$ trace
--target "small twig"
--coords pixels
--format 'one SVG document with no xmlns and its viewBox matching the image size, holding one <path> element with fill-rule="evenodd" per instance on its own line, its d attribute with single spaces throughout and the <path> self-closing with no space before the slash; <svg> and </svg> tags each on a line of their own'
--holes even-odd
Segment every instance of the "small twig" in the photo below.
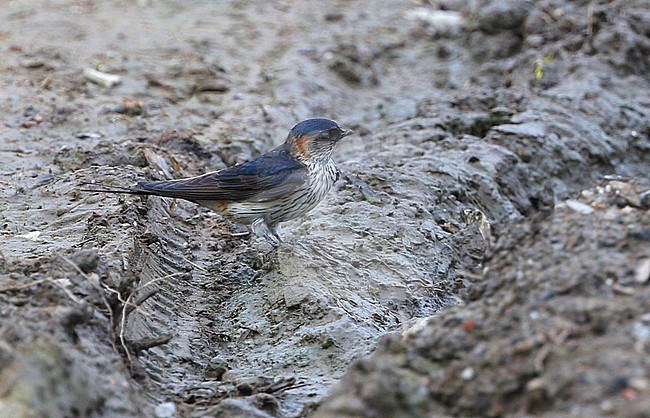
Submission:
<svg viewBox="0 0 650 418">
<path fill-rule="evenodd" d="M 119 292 L 105 285 L 105 289 L 106 289 L 117 295 L 119 301 L 125 305 L 127 313 L 127 315 L 131 313 L 136 309 L 140 307 L 145 301 L 156 294 L 160 289 L 156 288 L 152 289 L 144 294 L 137 298 L 135 302 L 129 302 L 128 299 L 124 300 Z M 174 277 L 186 273 L 174 273 L 154 279 L 137 288 L 132 292 L 130 296 L 141 291 L 147 287 L 159 281 Z"/>
<path fill-rule="evenodd" d="M 430 284 L 424 284 L 421 282 L 416 280 L 416 282 L 422 287 L 420 288 L 431 289 L 440 293 L 444 292 L 444 289 L 441 288 L 436 285 Z"/>
<path fill-rule="evenodd" d="M 638 292 L 634 288 L 621 285 L 617 283 L 613 283 L 611 287 L 613 291 L 625 295 L 633 295 L 637 293 Z"/>
<path fill-rule="evenodd" d="M 291 390 L 303 387 L 309 386 L 312 384 L 310 383 L 303 383 L 299 384 L 296 384 L 279 389 L 284 391 Z"/>
<path fill-rule="evenodd" d="M 534 359 L 533 363 L 536 371 L 541 373 L 544 369 L 544 362 L 549 353 L 552 345 L 547 343 L 539 350 Z"/>
<path fill-rule="evenodd" d="M 98 291 L 107 310 L 110 327 L 111 337 L 111 344 L 114 351 L 117 352 L 117 348 L 114 343 L 115 339 L 114 326 L 115 325 L 114 318 L 114 313 L 103 291 L 102 292 L 103 287 L 97 283 L 94 283 L 79 267 L 79 266 L 67 258 L 60 254 L 58 254 L 61 259 L 70 265 L 80 274 Z"/>
<path fill-rule="evenodd" d="M 459 269 L 455 271 L 457 272 L 459 276 L 462 276 L 473 280 L 476 281 L 483 279 L 483 274 L 479 273 L 480 274 L 470 272 L 470 271 L 462 269 Z"/>
<path fill-rule="evenodd" d="M 181 272 L 177 272 L 179 273 L 174 273 L 159 277 L 151 280 L 135 290 L 135 292 L 141 291 L 143 289 L 159 281 L 166 280 L 170 278 L 171 278 L 186 274 L 187 273 Z"/>
<path fill-rule="evenodd" d="M 131 301 L 135 294 L 156 283 L 185 273 L 174 273 L 151 280 L 133 291 L 124 299 L 120 292 L 106 285 L 100 283 L 96 283 L 73 262 L 65 257 L 59 254 L 60 258 L 72 267 L 97 289 L 108 311 L 109 321 L 111 325 L 111 333 L 113 337 L 111 341 L 114 351 L 118 351 L 115 345 L 115 323 L 114 312 L 107 300 L 104 291 L 107 291 L 116 295 L 117 299 L 122 303 L 118 337 L 122 348 L 126 354 L 129 363 L 129 367 L 133 368 L 133 359 L 129 348 L 129 344 L 135 353 L 137 352 L 167 343 L 173 337 L 169 336 L 163 336 L 140 340 L 135 342 L 129 341 L 125 338 L 125 327 L 127 316 L 142 305 L 142 303 L 159 291 L 159 289 L 154 289 L 142 295 L 134 302 Z M 57 283 L 53 282 L 56 285 L 60 287 Z"/>
<path fill-rule="evenodd" d="M 127 316 L 141 306 L 141 304 L 133 303 L 131 301 L 132 297 L 138 292 L 159 281 L 180 275 L 185 273 L 174 273 L 154 279 L 137 288 L 129 294 L 126 300 L 123 300 L 118 291 L 108 288 L 118 294 L 118 298 L 123 304 L 121 315 L 119 337 L 120 342 L 122 347 L 126 353 L 131 369 L 133 366 L 133 360 L 130 352 L 127 346 L 127 342 L 124 334 L 126 321 Z M 142 297 L 138 299 L 142 302 L 155 294 L 159 289 L 154 289 L 154 293 L 148 292 Z"/>
<path fill-rule="evenodd" d="M 208 271 L 208 270 L 201 266 L 191 261 L 185 257 L 182 257 L 182 260 L 186 262 L 196 268 L 202 271 L 207 273 Z"/>
<path fill-rule="evenodd" d="M 296 379 L 293 377 L 278 382 L 274 382 L 266 386 L 258 388 L 257 392 L 269 393 L 273 393 L 281 391 L 291 387 L 295 384 Z"/>
<path fill-rule="evenodd" d="M 126 306 L 126 305 L 130 303 L 128 302 L 122 298 L 122 296 L 120 292 L 112 288 L 107 285 L 101 285 L 103 289 L 104 289 L 111 293 L 115 294 L 119 302 Z M 133 306 L 137 307 L 138 306 L 132 305 Z"/>
<path fill-rule="evenodd" d="M 284 299 L 284 297 L 282 296 L 280 296 L 266 308 L 263 314 L 264 316 L 269 313 L 271 309 L 272 309 Z"/>
<path fill-rule="evenodd" d="M 121 313 L 120 328 L 119 337 L 121 345 L 125 352 L 127 356 L 129 362 L 129 366 L 132 370 L 133 366 L 133 362 L 132 359 L 131 354 L 126 344 L 125 336 L 124 335 L 127 314 L 126 311 L 128 310 L 123 308 Z M 132 296 L 133 296 L 134 292 L 129 294 L 124 305 L 128 305 Z"/>
<path fill-rule="evenodd" d="M 81 247 L 85 244 L 94 240 L 94 238 L 89 238 L 77 243 L 72 245 L 75 247 Z"/>
<path fill-rule="evenodd" d="M 76 296 L 67 288 L 65 286 L 58 283 L 58 280 L 52 279 L 54 278 L 49 277 L 47 280 L 64 292 L 71 300 L 78 304 L 82 304 L 84 302 Z"/>
<path fill-rule="evenodd" d="M 124 309 L 126 310 L 128 315 L 143 304 L 147 300 L 154 295 L 159 292 L 160 288 L 152 288 L 147 291 L 139 296 L 136 301 L 128 305 L 125 305 Z"/>
</svg>

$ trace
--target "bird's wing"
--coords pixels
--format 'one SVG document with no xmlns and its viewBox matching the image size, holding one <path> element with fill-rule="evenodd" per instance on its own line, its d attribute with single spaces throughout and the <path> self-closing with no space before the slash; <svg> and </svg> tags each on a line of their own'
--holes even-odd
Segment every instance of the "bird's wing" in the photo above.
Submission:
<svg viewBox="0 0 650 418">
<path fill-rule="evenodd" d="M 240 201 L 245 200 L 258 202 L 272 200 L 298 189 L 308 181 L 308 172 L 306 166 L 290 156 L 281 148 L 277 148 L 249 162 L 192 178 L 171 181 L 139 182 L 137 187 L 160 196 L 184 199 L 194 201 Z"/>
</svg>

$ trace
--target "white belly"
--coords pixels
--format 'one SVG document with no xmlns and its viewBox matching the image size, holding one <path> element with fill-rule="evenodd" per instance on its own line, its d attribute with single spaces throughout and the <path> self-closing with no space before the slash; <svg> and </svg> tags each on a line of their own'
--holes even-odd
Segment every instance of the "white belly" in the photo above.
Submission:
<svg viewBox="0 0 650 418">
<path fill-rule="evenodd" d="M 337 180 L 337 170 L 331 159 L 328 164 L 309 167 L 310 171 L 309 181 L 301 188 L 276 200 L 261 202 L 248 201 L 207 204 L 203 204 L 225 215 L 229 218 L 237 222 L 250 225 L 256 220 L 262 218 L 267 224 L 272 225 L 299 217 L 316 207 Z"/>
</svg>

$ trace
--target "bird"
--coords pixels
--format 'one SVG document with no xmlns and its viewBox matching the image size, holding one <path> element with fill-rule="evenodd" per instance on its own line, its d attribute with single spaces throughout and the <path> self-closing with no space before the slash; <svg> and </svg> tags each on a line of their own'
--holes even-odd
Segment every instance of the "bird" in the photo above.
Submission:
<svg viewBox="0 0 650 418">
<path fill-rule="evenodd" d="M 283 144 L 250 161 L 194 177 L 167 181 L 139 181 L 135 187 L 105 186 L 92 183 L 95 188 L 81 190 L 90 192 L 111 193 L 123 193 L 139 195 L 152 195 L 187 200 L 216 211 L 231 221 L 248 226 L 255 234 L 264 237 L 276 249 L 282 241 L 278 233 L 278 225 L 283 222 L 300 217 L 315 208 L 340 177 L 340 172 L 332 160 L 333 149 L 341 139 L 353 134 L 352 130 L 342 128 L 333 120 L 322 118 L 304 119 L 292 128 Z"/>
</svg>

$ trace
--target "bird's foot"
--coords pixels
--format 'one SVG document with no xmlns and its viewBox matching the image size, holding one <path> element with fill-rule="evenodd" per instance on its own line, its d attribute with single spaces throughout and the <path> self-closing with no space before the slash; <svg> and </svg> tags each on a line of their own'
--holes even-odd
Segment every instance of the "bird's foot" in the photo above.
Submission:
<svg viewBox="0 0 650 418">
<path fill-rule="evenodd" d="M 265 253 L 262 257 L 263 263 L 267 264 L 271 262 L 276 258 L 278 246 L 275 246 L 270 250 Z"/>
<path fill-rule="evenodd" d="M 273 246 L 270 250 L 263 252 L 259 250 L 253 258 L 252 267 L 259 270 L 271 270 L 274 264 L 277 260 L 277 246 Z"/>
<path fill-rule="evenodd" d="M 271 248 L 258 256 L 255 264 L 260 268 L 269 268 L 273 261 L 275 261 L 277 257 L 277 251 L 282 241 L 274 227 L 269 228 L 268 224 L 263 219 L 259 219 L 251 225 L 251 229 L 254 234 L 264 239 L 267 242 L 262 246 L 267 249 L 270 244 Z"/>
<path fill-rule="evenodd" d="M 251 229 L 255 235 L 265 238 L 274 249 L 275 250 L 282 242 L 282 240 L 278 234 L 275 226 L 268 227 L 270 226 L 261 218 L 254 221 L 251 225 Z"/>
</svg>

